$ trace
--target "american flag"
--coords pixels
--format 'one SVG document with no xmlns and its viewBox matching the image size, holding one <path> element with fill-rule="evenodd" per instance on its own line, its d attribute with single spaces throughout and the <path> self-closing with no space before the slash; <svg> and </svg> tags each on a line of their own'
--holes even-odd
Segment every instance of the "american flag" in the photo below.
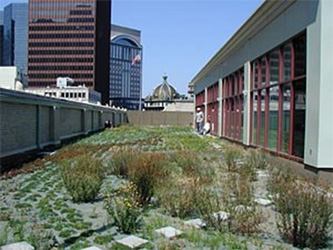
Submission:
<svg viewBox="0 0 333 250">
<path fill-rule="evenodd" d="M 133 58 L 132 62 L 132 66 L 136 64 L 135 63 L 139 62 L 140 60 L 141 62 L 141 56 L 142 55 L 138 54 Z"/>
</svg>

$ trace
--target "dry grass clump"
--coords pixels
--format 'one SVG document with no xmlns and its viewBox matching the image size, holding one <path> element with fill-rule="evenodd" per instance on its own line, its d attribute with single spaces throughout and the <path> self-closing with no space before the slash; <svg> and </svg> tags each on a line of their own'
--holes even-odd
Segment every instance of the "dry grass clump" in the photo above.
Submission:
<svg viewBox="0 0 333 250">
<path fill-rule="evenodd" d="M 325 188 L 312 185 L 311 183 L 281 172 L 275 171 L 271 176 L 269 183 L 269 189 L 273 196 L 273 201 L 277 210 L 280 214 L 278 218 L 277 225 L 283 238 L 294 246 L 304 248 L 304 247 L 315 248 L 325 247 L 329 236 L 329 232 L 333 229 L 333 200 L 332 196 L 329 196 Z"/>
<path fill-rule="evenodd" d="M 228 180 L 228 186 L 230 190 L 229 192 L 232 193 L 232 197 L 228 198 L 227 206 L 226 210 L 230 213 L 229 230 L 234 233 L 251 234 L 259 231 L 259 224 L 264 220 L 263 216 L 258 212 L 256 208 L 256 204 L 254 201 L 254 191 L 251 185 L 252 178 L 252 171 L 249 171 L 246 166 L 239 169 L 238 173 L 230 174 Z"/>
<path fill-rule="evenodd" d="M 169 162 L 168 166 L 171 170 L 168 180 L 158 189 L 157 196 L 160 205 L 166 212 L 172 216 L 183 218 L 197 216 L 199 212 L 198 206 L 205 201 L 201 198 L 208 187 L 211 183 L 214 175 L 209 164 L 204 164 L 204 161 L 195 153 L 188 151 L 179 151 L 168 155 Z"/>
<path fill-rule="evenodd" d="M 164 153 L 148 152 L 143 152 L 135 150 L 130 150 L 123 148 L 113 153 L 111 161 L 108 167 L 109 171 L 113 174 L 121 176 L 128 179 L 136 185 L 139 193 L 140 199 L 140 203 L 144 205 L 148 204 L 152 197 L 157 186 L 162 183 L 164 179 L 167 175 L 167 168 L 165 167 L 167 163 L 166 159 L 166 155 Z"/>
<path fill-rule="evenodd" d="M 99 191 L 101 186 L 104 179 L 105 168 L 102 164 L 98 159 L 87 156 L 81 156 L 71 160 L 63 161 L 60 164 L 61 173 L 62 179 L 67 190 L 70 194 L 74 202 L 86 202 L 93 201 L 96 197 Z"/>
<path fill-rule="evenodd" d="M 172 179 L 164 185 L 158 189 L 157 196 L 160 205 L 166 212 L 172 216 L 182 218 L 191 217 L 199 214 L 198 206 L 203 202 L 202 197 L 204 193 L 205 184 L 203 180 L 199 177 L 194 178 L 192 177 L 184 177 L 182 178 Z"/>
<path fill-rule="evenodd" d="M 233 206 L 230 211 L 230 231 L 234 233 L 246 234 L 247 235 L 255 233 L 259 231 L 259 224 L 263 222 L 264 219 L 262 214 L 261 214 L 256 210 L 255 206 Z"/>
<path fill-rule="evenodd" d="M 128 168 L 129 162 L 134 161 L 137 159 L 139 153 L 136 151 L 129 149 L 123 148 L 119 148 L 119 149 L 113 152 L 111 160 L 108 167 L 108 171 L 112 174 L 120 176 L 121 176 L 127 179 L 129 170 Z"/>
<path fill-rule="evenodd" d="M 127 165 L 128 171 L 128 179 L 134 183 L 137 187 L 139 193 L 140 199 L 141 204 L 145 205 L 149 203 L 154 194 L 156 189 L 165 179 L 168 175 L 168 172 L 165 166 L 167 163 L 165 154 L 161 153 L 141 153 L 136 156 L 129 161 Z"/>
<path fill-rule="evenodd" d="M 87 155 L 92 156 L 92 154 L 96 155 L 106 151 L 111 146 L 107 145 L 103 145 L 75 144 L 71 144 L 73 145 L 68 145 L 65 147 L 61 149 L 55 154 L 51 156 L 49 156 L 49 160 L 50 160 L 56 163 L 60 164 L 64 161 L 67 161 L 68 159 L 80 157 L 83 155 Z"/>
<path fill-rule="evenodd" d="M 194 178 L 201 178 L 201 181 L 207 182 L 211 182 L 215 175 L 215 171 L 207 160 L 203 159 L 197 154 L 191 151 L 178 151 L 173 153 L 168 154 L 168 159 L 169 161 L 168 168 L 175 173 L 181 178 L 182 176 Z"/>
<path fill-rule="evenodd" d="M 224 154 L 225 160 L 226 166 L 227 164 L 228 171 L 235 171 L 237 168 L 237 161 L 243 156 L 243 152 L 240 148 L 235 145 L 231 145 L 227 147 Z"/>
<path fill-rule="evenodd" d="M 252 176 L 251 172 L 247 171 L 246 167 L 237 167 L 236 171 L 226 173 L 220 181 L 219 187 L 216 187 L 208 192 L 202 194 L 202 204 L 199 205 L 201 216 L 205 221 L 208 227 L 210 227 L 221 232 L 229 232 L 239 234 L 250 234 L 258 232 L 260 224 L 264 219 L 257 209 L 254 200 L 254 191 L 251 184 Z M 217 218 L 213 214 L 219 211 L 223 211 L 228 214 L 227 218 Z"/>
<path fill-rule="evenodd" d="M 268 167 L 269 163 L 269 156 L 267 153 L 260 149 L 251 149 L 249 150 L 248 151 L 248 155 L 246 158 L 246 165 L 251 168 L 254 169 L 265 169 Z"/>
</svg>

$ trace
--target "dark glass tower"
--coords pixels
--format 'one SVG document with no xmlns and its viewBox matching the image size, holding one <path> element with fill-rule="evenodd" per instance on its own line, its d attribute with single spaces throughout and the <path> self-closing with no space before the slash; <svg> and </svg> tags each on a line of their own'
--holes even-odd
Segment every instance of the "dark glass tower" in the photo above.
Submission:
<svg viewBox="0 0 333 250">
<path fill-rule="evenodd" d="M 102 103 L 108 103 L 109 97 L 109 57 L 110 53 L 109 42 L 111 11 L 111 0 L 29 0 L 29 32 L 28 55 L 28 65 L 29 87 L 35 87 L 56 86 L 56 77 L 69 77 L 73 79 L 76 85 L 84 85 L 92 88 L 102 94 Z"/>
<path fill-rule="evenodd" d="M 20 68 L 22 73 L 25 74 L 27 73 L 27 50 L 28 28 L 28 3 L 14 3 L 8 5 L 4 8 L 3 21 L 4 26 L 3 29 L 3 47 L 2 64 L 5 66 L 16 66 Z"/>
<path fill-rule="evenodd" d="M 110 69 L 110 99 L 113 105 L 133 110 L 138 110 L 144 104 L 141 102 L 142 80 L 142 45 L 140 44 L 141 38 L 141 31 L 116 25 L 111 25 L 111 46 Z"/>
</svg>

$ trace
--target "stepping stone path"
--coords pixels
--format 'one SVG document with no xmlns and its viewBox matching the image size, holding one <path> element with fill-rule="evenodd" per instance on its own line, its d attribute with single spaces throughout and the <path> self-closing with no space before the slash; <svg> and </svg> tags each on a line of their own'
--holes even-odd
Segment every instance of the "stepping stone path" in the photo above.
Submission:
<svg viewBox="0 0 333 250">
<path fill-rule="evenodd" d="M 218 149 L 223 148 L 218 144 L 213 142 L 211 143 L 210 144 L 216 149 Z"/>
<path fill-rule="evenodd" d="M 246 163 L 242 160 L 237 160 L 235 161 L 238 166 L 244 166 L 245 164 Z"/>
<path fill-rule="evenodd" d="M 242 205 L 238 205 L 235 207 L 235 211 L 238 212 L 242 212 L 252 210 L 252 207 Z"/>
<path fill-rule="evenodd" d="M 193 227 L 201 229 L 200 228 L 207 226 L 206 225 L 200 218 L 198 218 L 196 219 L 189 220 L 183 223 L 186 225 L 193 226 Z"/>
<path fill-rule="evenodd" d="M 135 249 L 140 247 L 148 243 L 148 240 L 143 239 L 132 235 L 130 236 L 129 236 L 120 240 L 116 240 L 117 243 L 127 247 L 131 249 Z"/>
<path fill-rule="evenodd" d="M 260 170 L 258 170 L 257 173 L 257 177 L 260 178 L 265 178 L 269 176 L 269 175 L 266 171 Z"/>
<path fill-rule="evenodd" d="M 164 236 L 165 237 L 169 239 L 171 239 L 182 234 L 182 231 L 181 231 L 169 226 L 170 227 L 167 227 L 156 230 L 154 231 L 157 233 Z"/>
<path fill-rule="evenodd" d="M 34 250 L 34 247 L 29 244 L 26 242 L 20 242 L 16 243 L 10 244 L 0 247 L 1 250 Z"/>
<path fill-rule="evenodd" d="M 217 220 L 225 221 L 226 220 L 230 217 L 230 214 L 226 212 L 222 211 L 218 211 L 220 212 L 213 213 L 214 218 Z"/>
<path fill-rule="evenodd" d="M 268 206 L 272 204 L 272 201 L 267 199 L 260 198 L 256 198 L 254 201 L 260 205 L 264 206 Z"/>
</svg>

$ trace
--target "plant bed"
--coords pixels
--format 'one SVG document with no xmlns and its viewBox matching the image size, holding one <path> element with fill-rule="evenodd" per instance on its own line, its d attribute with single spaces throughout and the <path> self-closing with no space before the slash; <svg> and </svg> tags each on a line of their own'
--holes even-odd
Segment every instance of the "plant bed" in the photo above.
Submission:
<svg viewBox="0 0 333 250">
<path fill-rule="evenodd" d="M 332 196 L 326 195 L 322 198 L 304 192 L 309 189 L 313 192 L 328 192 L 333 190 L 300 179 L 294 176 L 290 180 L 284 179 L 284 187 L 295 188 L 292 183 L 303 183 L 298 186 L 297 201 L 292 208 L 284 206 L 284 200 L 279 200 L 279 192 L 285 192 L 279 184 L 279 172 L 275 171 L 267 156 L 258 151 L 247 151 L 228 142 L 211 137 L 199 137 L 191 128 L 181 127 L 144 127 L 122 126 L 111 130 L 107 130 L 80 140 L 59 150 L 54 154 L 25 165 L 29 171 L 21 171 L 0 180 L 0 246 L 10 243 L 24 240 L 34 245 L 36 249 L 49 249 L 55 246 L 59 249 L 82 249 L 93 245 L 105 249 L 119 249 L 115 240 L 125 238 L 130 232 L 138 237 L 149 240 L 148 249 L 295 249 L 290 239 L 295 236 L 283 228 L 284 223 L 291 221 L 283 219 L 295 208 L 303 209 L 300 203 L 307 207 L 307 199 L 324 205 L 318 210 L 326 219 L 326 224 L 317 216 L 307 216 L 326 230 L 322 237 L 308 230 L 308 238 L 314 235 L 321 241 L 317 245 L 309 243 L 312 248 L 333 248 L 331 212 Z M 166 227 L 173 227 L 184 233 L 171 242 L 155 234 L 155 230 Z M 186 225 L 185 221 L 198 218 L 204 222 L 205 227 L 199 229 Z M 259 198 L 272 200 L 273 204 L 266 207 L 254 202 Z M 229 215 L 221 221 L 213 215 L 222 210 Z M 294 199 L 292 193 L 288 199 Z"/>
</svg>

